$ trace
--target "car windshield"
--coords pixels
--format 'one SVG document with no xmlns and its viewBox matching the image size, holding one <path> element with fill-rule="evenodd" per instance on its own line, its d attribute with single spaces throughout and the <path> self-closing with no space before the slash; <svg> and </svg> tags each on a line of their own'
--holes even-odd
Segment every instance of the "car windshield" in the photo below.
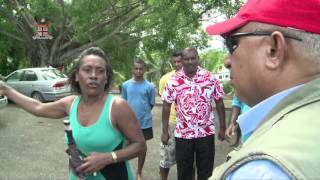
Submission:
<svg viewBox="0 0 320 180">
<path fill-rule="evenodd" d="M 44 79 L 49 80 L 60 78 L 66 78 L 66 75 L 59 71 L 60 70 L 54 69 L 43 69 L 45 70 L 40 70 L 42 71 L 42 75 Z"/>
</svg>

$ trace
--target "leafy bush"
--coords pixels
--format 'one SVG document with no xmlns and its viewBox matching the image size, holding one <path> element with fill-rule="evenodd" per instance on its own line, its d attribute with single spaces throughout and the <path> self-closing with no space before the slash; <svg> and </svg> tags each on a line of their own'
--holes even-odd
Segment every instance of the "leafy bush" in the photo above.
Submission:
<svg viewBox="0 0 320 180">
<path fill-rule="evenodd" d="M 232 86 L 230 81 L 226 81 L 222 82 L 223 89 L 226 95 L 230 95 L 233 94 L 234 90 L 233 86 Z"/>
</svg>

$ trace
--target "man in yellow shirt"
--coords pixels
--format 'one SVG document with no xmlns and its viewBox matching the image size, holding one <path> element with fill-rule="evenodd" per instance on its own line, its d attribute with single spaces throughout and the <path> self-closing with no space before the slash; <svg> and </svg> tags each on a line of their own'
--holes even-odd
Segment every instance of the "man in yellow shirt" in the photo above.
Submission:
<svg viewBox="0 0 320 180">
<path fill-rule="evenodd" d="M 169 134 L 170 138 L 167 145 L 163 145 L 161 141 L 160 148 L 160 176 L 161 180 L 167 180 L 170 168 L 170 167 L 176 163 L 175 152 L 175 138 L 174 133 L 176 121 L 176 115 L 175 106 L 176 105 L 172 104 L 170 112 L 169 123 Z M 168 80 L 170 79 L 172 75 L 174 75 L 176 71 L 179 71 L 182 67 L 181 58 L 181 54 L 180 52 L 177 52 L 173 53 L 171 62 L 174 68 L 174 70 L 162 76 L 159 83 L 159 95 L 161 96 L 164 89 Z"/>
</svg>

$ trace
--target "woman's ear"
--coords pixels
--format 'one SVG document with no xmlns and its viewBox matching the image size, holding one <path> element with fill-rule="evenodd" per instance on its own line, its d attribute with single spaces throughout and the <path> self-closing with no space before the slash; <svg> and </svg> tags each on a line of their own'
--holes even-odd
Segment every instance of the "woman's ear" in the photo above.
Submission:
<svg viewBox="0 0 320 180">
<path fill-rule="evenodd" d="M 278 31 L 274 31 L 270 36 L 270 41 L 268 41 L 267 58 L 265 64 L 267 68 L 273 70 L 278 68 L 281 67 L 285 60 L 286 55 L 287 51 L 287 44 L 285 40 L 285 38 L 282 33 Z"/>
<path fill-rule="evenodd" d="M 76 72 L 75 75 L 75 82 L 76 82 L 80 81 L 78 79 L 78 72 Z"/>
</svg>

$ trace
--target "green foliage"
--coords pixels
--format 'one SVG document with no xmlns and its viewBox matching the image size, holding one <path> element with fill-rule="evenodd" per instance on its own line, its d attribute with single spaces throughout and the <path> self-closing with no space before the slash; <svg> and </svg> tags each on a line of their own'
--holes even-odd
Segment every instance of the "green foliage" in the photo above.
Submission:
<svg viewBox="0 0 320 180">
<path fill-rule="evenodd" d="M 114 70 L 114 72 L 118 72 L 115 75 L 119 77 L 114 80 L 115 86 L 117 86 L 127 79 L 131 77 L 132 71 L 131 71 L 133 63 L 134 58 L 135 59 L 138 43 L 128 43 L 126 46 L 122 45 L 122 41 L 123 42 L 125 38 L 131 38 L 122 36 L 107 42 L 103 42 L 98 45 L 98 46 L 103 48 L 107 55 L 110 57 L 112 66 Z"/>
<path fill-rule="evenodd" d="M 6 74 L 12 63 L 16 68 L 20 66 L 40 66 L 49 64 L 54 66 L 63 64 L 67 66 L 85 48 L 96 45 L 104 49 L 110 57 L 112 65 L 117 75 L 115 82 L 120 84 L 123 79 L 131 78 L 131 68 L 133 59 L 140 56 L 146 61 L 147 67 L 146 77 L 156 84 L 161 75 L 172 68 L 169 63 L 172 52 L 178 49 L 193 46 L 201 49 L 207 47 L 208 35 L 201 29 L 201 18 L 203 14 L 213 9 L 224 10 L 232 6 L 224 1 L 212 0 L 200 0 L 196 1 L 186 0 L 182 1 L 162 0 L 147 0 L 143 1 L 129 0 L 94 0 L 58 1 L 46 0 L 36 1 L 32 0 L 16 1 L 0 0 L 0 35 L 0 73 Z M 36 18 L 46 18 L 52 22 L 53 40 L 32 40 L 33 28 Z M 212 57 L 204 57 L 204 64 L 212 69 L 216 66 L 212 60 L 221 58 L 216 55 Z M 6 44 L 6 47 L 1 47 L 2 43 Z"/>
<path fill-rule="evenodd" d="M 225 93 L 225 95 L 230 95 L 234 93 L 234 89 L 233 86 L 232 86 L 230 81 L 225 81 L 223 82 L 222 83 L 223 89 Z"/>
<path fill-rule="evenodd" d="M 210 71 L 215 72 L 218 68 L 222 67 L 224 63 L 224 59 L 226 55 L 226 52 L 224 51 L 213 49 L 210 50 L 205 52 L 204 52 L 200 54 L 200 60 L 201 66 L 209 70 Z"/>
<path fill-rule="evenodd" d="M 52 21 L 53 22 L 58 22 L 62 20 L 62 13 L 60 8 L 57 3 L 54 2 L 56 1 L 43 0 L 41 1 L 31 1 L 28 3 L 30 6 L 30 11 L 33 16 L 37 18 L 46 18 Z"/>
<path fill-rule="evenodd" d="M 220 11 L 225 15 L 226 15 L 227 18 L 230 18 L 236 14 L 244 2 L 242 1 L 244 0 L 236 0 L 234 1 L 222 1 L 223 5 L 221 6 Z"/>
<path fill-rule="evenodd" d="M 23 64 L 30 60 L 25 57 L 25 52 L 23 49 L 22 44 L 12 40 L 10 37 L 0 35 L 0 74 L 4 76 L 5 76 L 12 72 L 20 67 L 24 67 Z M 13 28 L 11 24 L 5 21 L 0 19 L 0 28 L 3 28 L 3 30 L 11 31 L 11 28 Z"/>
<path fill-rule="evenodd" d="M 120 87 L 120 85 L 127 79 L 119 72 L 114 70 L 113 73 L 114 71 L 114 78 L 113 82 L 114 80 L 113 85 L 115 87 Z"/>
</svg>

